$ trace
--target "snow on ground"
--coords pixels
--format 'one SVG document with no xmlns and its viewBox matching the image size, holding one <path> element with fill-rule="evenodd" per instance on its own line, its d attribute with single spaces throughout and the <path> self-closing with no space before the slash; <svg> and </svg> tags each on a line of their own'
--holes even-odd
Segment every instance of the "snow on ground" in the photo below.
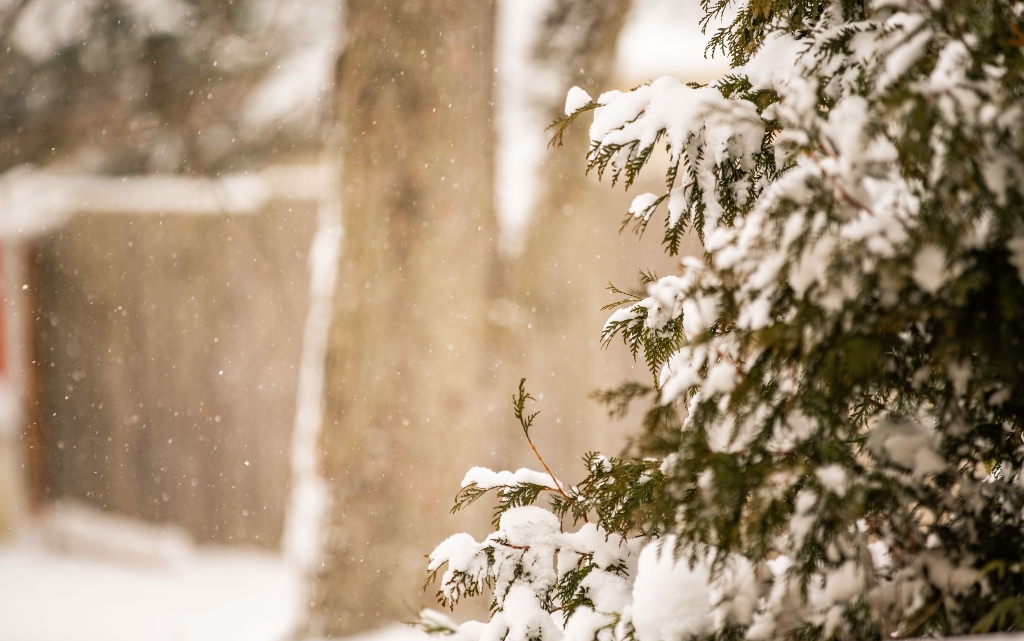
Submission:
<svg viewBox="0 0 1024 641">
<path fill-rule="evenodd" d="M 285 638 L 295 622 L 294 588 L 281 563 L 268 555 L 220 550 L 195 552 L 189 559 L 169 565 L 142 566 L 60 553 L 40 545 L 24 544 L 0 549 L 0 638 L 27 641 L 43 641 L 190 640 L 241 639 L 275 641 Z"/>
<path fill-rule="evenodd" d="M 298 618 L 299 583 L 280 556 L 267 552 L 192 545 L 180 531 L 99 514 L 83 508 L 67 505 L 60 513 L 49 515 L 0 543 L 0 641 L 282 641 L 291 639 Z M 421 641 L 426 635 L 397 623 L 391 627 L 356 637 L 351 641 Z"/>
</svg>

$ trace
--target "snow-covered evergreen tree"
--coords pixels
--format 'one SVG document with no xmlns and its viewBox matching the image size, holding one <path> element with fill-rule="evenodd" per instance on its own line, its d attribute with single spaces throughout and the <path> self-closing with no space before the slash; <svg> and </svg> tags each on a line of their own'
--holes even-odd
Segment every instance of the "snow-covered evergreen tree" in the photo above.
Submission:
<svg viewBox="0 0 1024 641">
<path fill-rule="evenodd" d="M 625 222 L 643 231 L 659 210 L 665 211 L 665 248 L 675 254 L 682 234 L 693 231 L 704 241 L 705 256 L 683 258 L 681 274 L 646 278 L 646 291 L 620 303 L 603 330 L 607 342 L 618 336 L 651 366 L 652 385 L 628 384 L 606 395 L 614 410 L 644 396 L 652 401 L 632 457 L 586 456 L 586 478 L 567 486 L 546 472 L 472 470 L 465 477 L 457 508 L 493 491 L 498 501 L 495 531 L 481 542 L 459 533 L 437 547 L 429 562 L 444 606 L 488 590 L 494 596 L 490 621 L 456 624 L 436 613 L 424 613 L 426 627 L 465 639 L 673 641 L 679 639 L 863 639 L 1024 629 L 1024 358 L 1024 3 L 1019 0 L 750 0 L 702 0 L 711 19 L 736 9 L 734 21 L 715 35 L 711 47 L 731 58 L 733 73 L 708 87 L 663 78 L 629 92 L 610 91 L 593 99 L 580 88 L 570 91 L 560 129 L 592 111 L 590 169 L 629 186 L 658 148 L 667 149 L 666 191 L 636 196 Z M 514 408 L 528 440 L 535 415 L 527 413 L 528 393 L 521 387 Z"/>
</svg>

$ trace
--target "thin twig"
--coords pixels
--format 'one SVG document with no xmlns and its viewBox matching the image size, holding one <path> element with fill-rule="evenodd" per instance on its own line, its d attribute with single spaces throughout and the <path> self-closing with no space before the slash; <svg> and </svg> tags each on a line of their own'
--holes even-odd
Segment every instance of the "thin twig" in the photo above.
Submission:
<svg viewBox="0 0 1024 641">
<path fill-rule="evenodd" d="M 571 506 L 576 507 L 576 501 L 566 493 L 534 444 L 529 434 L 529 429 L 539 412 L 532 413 L 524 418 L 523 412 L 526 400 L 537 400 L 525 390 L 525 377 L 520 382 L 518 395 L 513 396 L 515 415 L 520 422 L 526 438 L 533 452 L 553 482 L 554 488 Z M 583 517 L 584 522 L 588 522 L 585 513 Z"/>
</svg>

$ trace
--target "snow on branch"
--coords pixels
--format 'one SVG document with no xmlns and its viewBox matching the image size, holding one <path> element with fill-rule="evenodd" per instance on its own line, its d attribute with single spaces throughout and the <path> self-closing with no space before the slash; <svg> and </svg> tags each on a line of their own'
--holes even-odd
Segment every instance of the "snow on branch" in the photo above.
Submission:
<svg viewBox="0 0 1024 641">
<path fill-rule="evenodd" d="M 610 641 L 840 639 L 933 636 L 1024 629 L 1024 367 L 1024 175 L 1024 1 L 884 0 L 877 2 L 740 3 L 736 17 L 711 42 L 734 60 L 732 73 L 711 86 L 685 85 L 666 77 L 627 92 L 570 92 L 553 143 L 575 119 L 593 112 L 588 168 L 630 187 L 662 144 L 668 157 L 664 192 L 635 196 L 625 219 L 639 231 L 666 204 L 665 250 L 675 255 L 681 235 L 692 228 L 704 243 L 704 256 L 682 259 L 678 274 L 642 277 L 642 294 L 611 290 L 620 297 L 601 333 L 606 343 L 617 336 L 650 367 L 653 383 L 600 393 L 615 411 L 654 391 L 629 458 L 585 457 L 588 476 L 544 509 L 532 504 L 552 491 L 541 474 L 474 472 L 468 480 L 515 489 L 515 499 L 499 499 L 497 531 L 481 543 L 460 537 L 431 560 L 435 572 L 447 562 L 453 588 L 440 596 L 450 606 L 460 584 L 494 589 L 494 616 L 458 627 L 459 639 Z M 710 0 L 701 6 L 718 15 L 732 3 Z M 574 534 L 564 531 L 584 514 L 593 517 Z M 613 567 L 596 562 L 614 551 L 621 564 Z M 588 541 L 567 556 L 569 536 Z"/>
</svg>

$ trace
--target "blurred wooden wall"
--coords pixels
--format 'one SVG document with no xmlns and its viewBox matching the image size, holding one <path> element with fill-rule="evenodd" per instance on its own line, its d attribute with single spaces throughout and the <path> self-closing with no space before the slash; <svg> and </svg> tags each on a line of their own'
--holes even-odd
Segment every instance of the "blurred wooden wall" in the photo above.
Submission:
<svg viewBox="0 0 1024 641">
<path fill-rule="evenodd" d="M 72 498 L 121 513 L 180 524 L 198 540 L 276 546 L 280 538 L 288 489 L 288 447 L 292 427 L 308 282 L 307 254 L 316 221 L 312 204 L 273 207 L 250 217 L 79 215 L 57 233 L 38 242 L 35 254 L 35 286 L 38 291 L 37 338 L 38 414 L 45 440 L 43 488 L 50 499 Z"/>
</svg>

